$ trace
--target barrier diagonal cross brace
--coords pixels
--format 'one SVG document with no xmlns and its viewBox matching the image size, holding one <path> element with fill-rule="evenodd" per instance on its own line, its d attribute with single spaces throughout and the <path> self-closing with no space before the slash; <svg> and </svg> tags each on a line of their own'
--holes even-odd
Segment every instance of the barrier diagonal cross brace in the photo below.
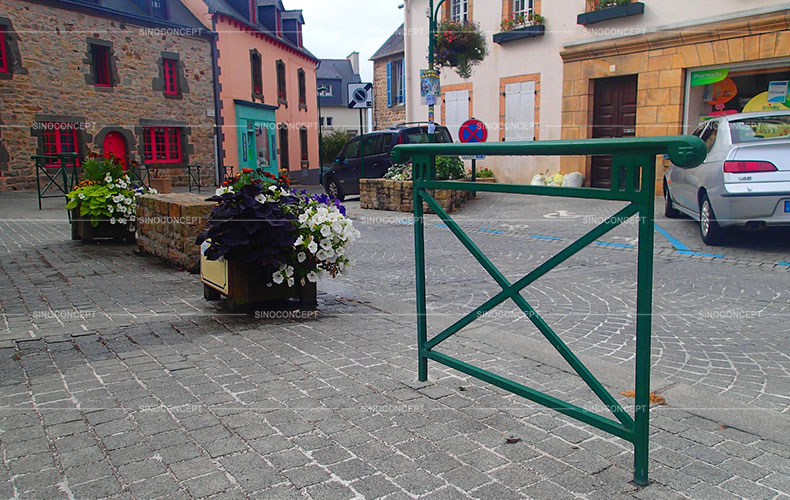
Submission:
<svg viewBox="0 0 790 500">
<path fill-rule="evenodd" d="M 656 155 L 665 154 L 679 167 L 688 168 L 701 164 L 706 154 L 705 144 L 698 138 L 691 136 L 510 143 L 428 144 L 395 146 L 392 157 L 397 164 L 412 160 L 418 359 L 418 376 L 420 381 L 427 381 L 429 359 L 555 410 L 632 443 L 634 447 L 634 482 L 640 485 L 648 484 L 648 455 L 653 263 L 653 250 Z M 520 293 L 526 287 L 634 215 L 638 216 L 638 246 L 636 318 L 635 405 L 633 418 L 613 397 Z M 626 206 L 517 281 L 512 284 L 429 193 L 432 188 L 484 192 L 495 192 L 628 202 Z M 615 419 L 605 417 L 434 350 L 444 341 L 490 310 L 508 300 L 512 300 L 613 414 Z M 427 339 L 427 315 L 423 202 L 431 208 L 502 289 L 495 295 L 433 338 Z M 435 180 L 435 158 L 444 155 L 528 156 L 555 155 L 612 155 L 612 184 L 610 189 L 550 187 L 507 184 L 489 184 Z"/>
</svg>

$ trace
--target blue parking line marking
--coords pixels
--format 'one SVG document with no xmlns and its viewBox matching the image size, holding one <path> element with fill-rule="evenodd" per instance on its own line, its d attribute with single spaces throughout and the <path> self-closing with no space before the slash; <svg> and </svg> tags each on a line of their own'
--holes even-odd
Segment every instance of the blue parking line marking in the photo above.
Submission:
<svg viewBox="0 0 790 500">
<path fill-rule="evenodd" d="M 629 244 L 614 243 L 608 242 L 603 242 L 598 241 L 594 242 L 595 245 L 611 247 L 628 248 L 635 248 L 635 245 Z"/>
<path fill-rule="evenodd" d="M 669 241 L 676 250 L 681 251 L 690 251 L 690 248 L 689 248 L 679 240 L 668 233 L 667 231 L 657 224 L 655 224 L 655 230 Z"/>
<path fill-rule="evenodd" d="M 716 254 L 706 253 L 688 250 L 676 250 L 675 254 L 676 253 L 684 255 L 699 256 L 711 257 L 716 258 L 724 258 L 725 256 L 721 254 Z"/>
<path fill-rule="evenodd" d="M 504 234 L 504 232 L 502 231 L 490 229 L 482 228 L 478 229 L 478 232 L 481 232 L 495 234 Z"/>
<path fill-rule="evenodd" d="M 790 267 L 790 262 L 780 262 L 776 264 L 782 266 L 786 266 Z"/>
<path fill-rule="evenodd" d="M 436 223 L 438 224 L 433 224 L 434 227 L 444 228 L 448 228 L 449 227 L 445 224 L 441 223 Z"/>
<path fill-rule="evenodd" d="M 397 221 L 398 223 L 403 224 L 414 224 L 414 220 L 404 219 Z"/>
<path fill-rule="evenodd" d="M 552 240 L 561 240 L 562 238 L 537 234 L 533 234 L 529 236 L 537 239 Z"/>
</svg>

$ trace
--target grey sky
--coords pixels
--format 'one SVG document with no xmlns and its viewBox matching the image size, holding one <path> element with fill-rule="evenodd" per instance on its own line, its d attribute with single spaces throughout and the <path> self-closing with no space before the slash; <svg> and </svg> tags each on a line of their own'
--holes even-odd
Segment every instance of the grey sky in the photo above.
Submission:
<svg viewBox="0 0 790 500">
<path fill-rule="evenodd" d="M 373 54 L 403 22 L 403 10 L 396 8 L 404 0 L 282 0 L 286 9 L 302 9 L 305 20 L 303 36 L 305 47 L 319 58 L 343 58 L 353 51 L 360 52 L 360 72 L 363 81 L 372 81 L 373 73 L 372 61 L 367 61 Z"/>
</svg>

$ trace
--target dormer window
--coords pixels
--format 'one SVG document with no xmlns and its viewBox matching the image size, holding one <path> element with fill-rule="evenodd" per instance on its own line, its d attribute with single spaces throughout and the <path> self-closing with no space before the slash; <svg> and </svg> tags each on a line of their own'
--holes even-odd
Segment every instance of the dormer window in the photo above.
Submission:
<svg viewBox="0 0 790 500">
<path fill-rule="evenodd" d="M 157 18 L 164 19 L 168 19 L 168 11 L 167 0 L 148 0 L 148 4 L 150 15 Z"/>
<path fill-rule="evenodd" d="M 258 12 L 257 11 L 257 0 L 249 0 L 249 15 L 250 23 L 253 24 L 257 24 L 258 21 L 257 16 Z"/>
</svg>

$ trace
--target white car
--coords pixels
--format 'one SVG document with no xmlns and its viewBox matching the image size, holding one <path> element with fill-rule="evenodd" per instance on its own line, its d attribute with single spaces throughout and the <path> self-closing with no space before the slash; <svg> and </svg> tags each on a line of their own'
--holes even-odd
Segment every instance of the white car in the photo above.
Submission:
<svg viewBox="0 0 790 500">
<path fill-rule="evenodd" d="M 664 178 L 665 215 L 674 218 L 683 213 L 699 221 L 700 232 L 704 243 L 714 245 L 721 241 L 725 227 L 744 227 L 748 229 L 760 229 L 770 226 L 790 226 L 790 111 L 770 111 L 734 114 L 714 118 L 700 125 L 694 133 L 706 143 L 708 151 L 705 161 L 697 167 L 686 169 L 671 165 Z"/>
</svg>

